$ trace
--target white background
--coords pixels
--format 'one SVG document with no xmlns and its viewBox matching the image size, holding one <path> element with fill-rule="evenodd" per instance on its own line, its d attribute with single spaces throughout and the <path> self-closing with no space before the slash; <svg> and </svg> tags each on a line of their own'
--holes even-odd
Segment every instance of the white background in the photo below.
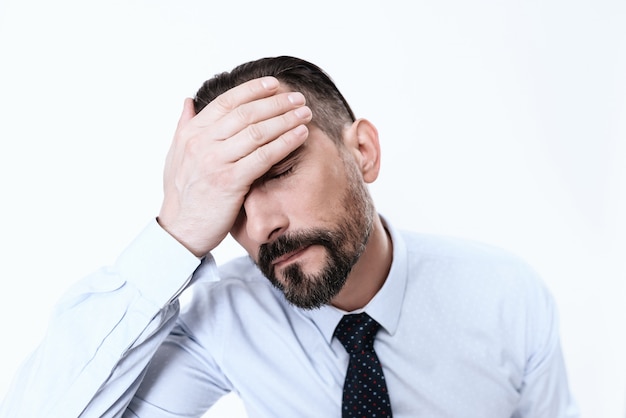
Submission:
<svg viewBox="0 0 626 418">
<path fill-rule="evenodd" d="M 383 170 L 371 189 L 380 210 L 399 227 L 471 238 L 503 247 L 521 255 L 543 275 L 560 308 L 562 339 L 572 387 L 584 416 L 591 418 L 623 417 L 626 388 L 626 264 L 626 2 L 605 0 L 461 1 L 252 1 L 56 1 L 0 0 L 0 283 L 3 356 L 0 360 L 0 397 L 19 363 L 42 336 L 52 304 L 70 284 L 103 264 L 108 264 L 158 211 L 160 205 L 162 164 L 185 96 L 191 96 L 206 78 L 248 60 L 279 54 L 295 55 L 318 63 L 331 74 L 359 117 L 367 117 L 379 128 L 383 151 Z M 243 416 L 238 399 L 230 397 L 210 417 Z M 241 252 L 230 240 L 216 253 L 219 263 Z"/>
</svg>

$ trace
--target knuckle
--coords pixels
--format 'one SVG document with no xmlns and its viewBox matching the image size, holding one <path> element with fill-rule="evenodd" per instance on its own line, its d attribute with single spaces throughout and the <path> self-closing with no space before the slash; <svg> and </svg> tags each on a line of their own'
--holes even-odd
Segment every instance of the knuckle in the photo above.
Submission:
<svg viewBox="0 0 626 418">
<path fill-rule="evenodd" d="M 192 127 L 191 127 L 189 123 L 188 125 L 182 126 L 176 133 L 175 137 L 178 143 L 183 142 L 184 142 L 193 137 L 194 133 L 194 131 Z"/>
<path fill-rule="evenodd" d="M 216 98 L 212 103 L 215 110 L 222 114 L 226 114 L 232 111 L 236 107 L 234 104 L 230 95 L 225 93 Z"/>
<path fill-rule="evenodd" d="M 235 183 L 236 178 L 233 174 L 232 170 L 230 170 L 223 166 L 215 168 L 212 174 L 212 180 L 216 187 L 219 187 L 228 189 L 231 185 Z"/>
<path fill-rule="evenodd" d="M 268 149 L 268 147 L 260 147 L 255 150 L 254 153 L 256 160 L 257 161 L 259 165 L 263 167 L 268 166 L 268 167 L 272 165 L 272 161 L 271 154 Z"/>
<path fill-rule="evenodd" d="M 257 124 L 255 124 L 247 126 L 248 135 L 251 140 L 256 143 L 263 143 L 264 137 L 264 131 L 261 127 L 261 126 Z"/>
<path fill-rule="evenodd" d="M 284 111 L 289 108 L 291 104 L 288 100 L 286 95 L 284 94 L 282 95 L 272 96 L 271 101 L 270 103 L 274 112 L 277 113 Z"/>
<path fill-rule="evenodd" d="M 185 154 L 190 155 L 196 155 L 199 151 L 200 141 L 196 138 L 198 137 L 192 137 L 187 140 L 184 144 L 184 148 Z"/>
<path fill-rule="evenodd" d="M 251 123 L 251 115 L 247 106 L 239 106 L 234 109 L 234 111 L 238 119 L 242 122 L 248 124 L 246 123 Z"/>
</svg>

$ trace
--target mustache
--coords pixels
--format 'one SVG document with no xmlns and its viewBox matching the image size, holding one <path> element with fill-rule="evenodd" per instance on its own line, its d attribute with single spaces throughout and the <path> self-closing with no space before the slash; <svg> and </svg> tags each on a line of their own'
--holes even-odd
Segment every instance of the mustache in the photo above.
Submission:
<svg viewBox="0 0 626 418">
<path fill-rule="evenodd" d="M 327 230 L 313 229 L 315 230 L 300 231 L 282 235 L 272 242 L 263 244 L 259 247 L 258 264 L 262 272 L 267 274 L 273 272 L 273 261 L 287 254 L 308 246 L 317 245 L 324 246 L 332 252 L 335 250 L 337 239 L 334 232 Z"/>
</svg>

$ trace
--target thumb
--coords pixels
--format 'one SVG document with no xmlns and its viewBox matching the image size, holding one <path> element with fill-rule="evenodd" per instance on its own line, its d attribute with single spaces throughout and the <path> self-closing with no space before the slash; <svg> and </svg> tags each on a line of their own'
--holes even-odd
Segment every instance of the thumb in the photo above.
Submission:
<svg viewBox="0 0 626 418">
<path fill-rule="evenodd" d="M 193 99 L 187 97 L 184 102 L 183 109 L 178 121 L 178 126 L 179 128 L 190 120 L 196 115 L 194 106 Z"/>
</svg>

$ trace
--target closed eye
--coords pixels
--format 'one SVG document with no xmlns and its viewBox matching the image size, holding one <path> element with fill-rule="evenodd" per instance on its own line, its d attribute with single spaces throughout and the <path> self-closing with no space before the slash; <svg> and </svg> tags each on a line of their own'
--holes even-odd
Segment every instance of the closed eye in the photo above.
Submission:
<svg viewBox="0 0 626 418">
<path fill-rule="evenodd" d="M 270 178 L 273 179 L 278 179 L 286 176 L 292 173 L 295 167 L 291 166 L 287 168 L 286 169 L 275 172 L 271 174 Z"/>
<path fill-rule="evenodd" d="M 275 165 L 263 176 L 264 180 L 268 180 L 279 179 L 287 176 L 293 173 L 298 164 L 300 160 L 300 152 L 293 152 L 292 154 Z M 298 151 L 302 148 L 300 148 L 295 151 Z"/>
<path fill-rule="evenodd" d="M 298 165 L 301 160 L 305 147 L 306 146 L 302 145 L 292 152 L 286 157 L 275 165 L 258 180 L 261 182 L 265 182 L 270 180 L 283 178 L 288 176 L 293 173 L 295 169 Z"/>
</svg>

